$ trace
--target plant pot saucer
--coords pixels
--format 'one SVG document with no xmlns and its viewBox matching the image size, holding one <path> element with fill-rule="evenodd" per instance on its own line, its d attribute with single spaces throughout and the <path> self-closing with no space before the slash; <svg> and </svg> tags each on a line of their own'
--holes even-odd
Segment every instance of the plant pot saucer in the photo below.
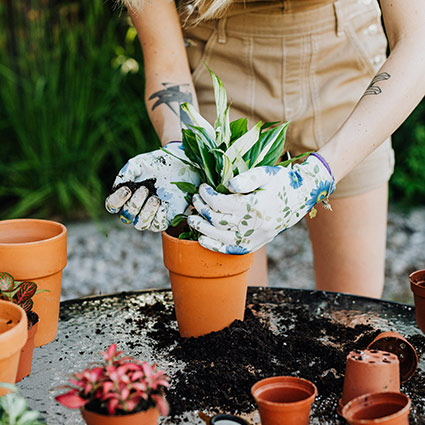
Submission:
<svg viewBox="0 0 425 425">
<path fill-rule="evenodd" d="M 220 414 L 211 418 L 209 425 L 250 425 L 245 420 L 239 417 L 233 415 L 225 414 Z"/>
</svg>

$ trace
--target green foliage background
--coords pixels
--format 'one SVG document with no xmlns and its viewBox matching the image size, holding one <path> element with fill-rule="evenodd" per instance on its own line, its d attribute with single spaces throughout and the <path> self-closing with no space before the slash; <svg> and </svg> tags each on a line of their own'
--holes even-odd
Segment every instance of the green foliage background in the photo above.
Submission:
<svg viewBox="0 0 425 425">
<path fill-rule="evenodd" d="M 144 104 L 144 96 L 142 56 L 136 34 L 125 13 L 117 9 L 112 1 L 95 0 L 0 0 L 0 27 L 7 30 L 0 33 L 0 219 L 30 216 L 70 219 L 104 214 L 103 205 L 105 197 L 120 167 L 132 156 L 156 148 L 159 144 L 148 119 Z M 425 204 L 425 187 L 423 175 L 425 160 L 425 104 L 423 101 L 393 138 L 397 162 L 396 171 L 391 181 L 391 199 L 403 206 Z"/>
</svg>

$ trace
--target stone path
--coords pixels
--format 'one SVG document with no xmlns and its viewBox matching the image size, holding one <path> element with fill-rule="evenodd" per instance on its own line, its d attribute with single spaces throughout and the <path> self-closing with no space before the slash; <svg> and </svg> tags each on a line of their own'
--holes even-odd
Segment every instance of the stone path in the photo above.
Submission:
<svg viewBox="0 0 425 425">
<path fill-rule="evenodd" d="M 63 274 L 62 300 L 89 295 L 141 289 L 168 287 L 168 273 L 162 262 L 161 234 L 135 231 L 130 225 L 123 225 L 116 216 L 97 224 L 91 222 L 77 223 L 67 223 L 68 233 L 68 263 Z M 386 271 L 386 279 L 383 299 L 413 304 L 407 276 L 413 271 L 425 267 L 425 208 L 418 208 L 406 213 L 401 213 L 391 209 L 389 214 Z M 288 231 L 279 236 L 268 246 L 269 264 L 269 285 L 273 287 L 314 288 L 314 283 L 311 248 L 305 223 L 301 222 Z"/>
</svg>

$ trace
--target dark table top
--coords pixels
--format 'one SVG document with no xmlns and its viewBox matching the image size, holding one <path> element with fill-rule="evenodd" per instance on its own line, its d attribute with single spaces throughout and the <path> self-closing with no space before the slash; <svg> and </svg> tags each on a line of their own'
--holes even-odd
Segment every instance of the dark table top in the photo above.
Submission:
<svg viewBox="0 0 425 425">
<path fill-rule="evenodd" d="M 90 297 L 66 301 L 61 304 L 58 336 L 53 342 L 43 347 L 35 349 L 31 376 L 24 379 L 18 385 L 21 392 L 27 399 L 32 408 L 39 410 L 48 425 L 83 424 L 79 411 L 66 409 L 54 400 L 54 396 L 61 392 L 54 388 L 67 382 L 68 377 L 74 372 L 82 370 L 90 363 L 99 359 L 99 352 L 104 350 L 115 341 L 126 354 L 151 362 L 155 362 L 171 376 L 184 367 L 184 361 L 173 361 L 165 348 L 162 353 L 154 352 L 152 340 L 148 333 L 154 324 L 152 317 L 143 315 L 141 307 L 159 302 L 172 307 L 172 295 L 170 290 L 145 290 L 145 291 Z M 362 323 L 367 324 L 377 329 L 397 331 L 408 338 L 421 333 L 416 326 L 414 308 L 411 306 L 343 294 L 318 291 L 277 288 L 249 288 L 249 302 L 258 304 L 256 310 L 265 315 L 273 315 L 270 305 L 264 302 L 262 296 L 266 294 L 273 294 L 273 300 L 268 303 L 285 303 L 289 306 L 294 305 L 301 306 L 313 316 L 326 317 L 345 326 Z M 423 402 L 415 404 L 412 409 L 411 424 L 425 424 L 425 388 L 422 388 Z M 195 411 L 188 411 L 185 415 L 185 423 L 204 425 Z M 340 420 L 323 422 L 316 414 L 313 407 L 310 424 L 345 423 Z M 420 353 L 417 373 L 425 375 L 425 359 Z M 242 415 L 254 424 L 258 423 L 258 412 Z M 137 318 L 143 319 L 144 329 L 133 329 L 137 322 Z M 173 420 L 162 418 L 160 424 L 173 424 Z M 177 329 L 175 321 L 169 325 Z M 279 321 L 274 323 L 279 331 Z"/>
</svg>

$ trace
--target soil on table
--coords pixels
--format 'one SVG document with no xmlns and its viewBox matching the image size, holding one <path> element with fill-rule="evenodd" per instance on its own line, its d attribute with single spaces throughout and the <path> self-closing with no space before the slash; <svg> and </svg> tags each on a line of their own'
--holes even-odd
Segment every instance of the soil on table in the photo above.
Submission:
<svg viewBox="0 0 425 425">
<path fill-rule="evenodd" d="M 167 349 L 172 359 L 185 361 L 185 368 L 173 375 L 171 389 L 166 396 L 170 406 L 171 424 L 186 423 L 178 417 L 186 411 L 207 411 L 211 413 L 249 413 L 255 410 L 256 406 L 250 392 L 251 387 L 256 381 L 270 376 L 283 375 L 298 376 L 312 381 L 318 387 L 318 394 L 312 408 L 315 416 L 321 418 L 321 423 L 335 424 L 346 423 L 336 415 L 337 402 L 342 393 L 346 356 L 352 349 L 363 350 L 382 331 L 367 324 L 345 324 L 339 323 L 326 316 L 318 317 L 296 302 L 288 304 L 274 298 L 273 293 L 265 291 L 261 294 L 249 295 L 244 321 L 236 321 L 226 329 L 197 338 L 182 339 L 172 324 L 175 319 L 173 308 L 164 309 L 163 304 L 159 303 L 144 307 L 142 312 L 157 318 L 149 336 L 156 342 L 155 350 L 162 353 Z M 424 373 L 417 371 L 411 380 L 400 389 L 411 397 L 413 406 L 424 403 L 422 394 L 425 383 Z M 421 334 L 408 338 L 420 356 L 424 355 L 425 339 Z"/>
</svg>

